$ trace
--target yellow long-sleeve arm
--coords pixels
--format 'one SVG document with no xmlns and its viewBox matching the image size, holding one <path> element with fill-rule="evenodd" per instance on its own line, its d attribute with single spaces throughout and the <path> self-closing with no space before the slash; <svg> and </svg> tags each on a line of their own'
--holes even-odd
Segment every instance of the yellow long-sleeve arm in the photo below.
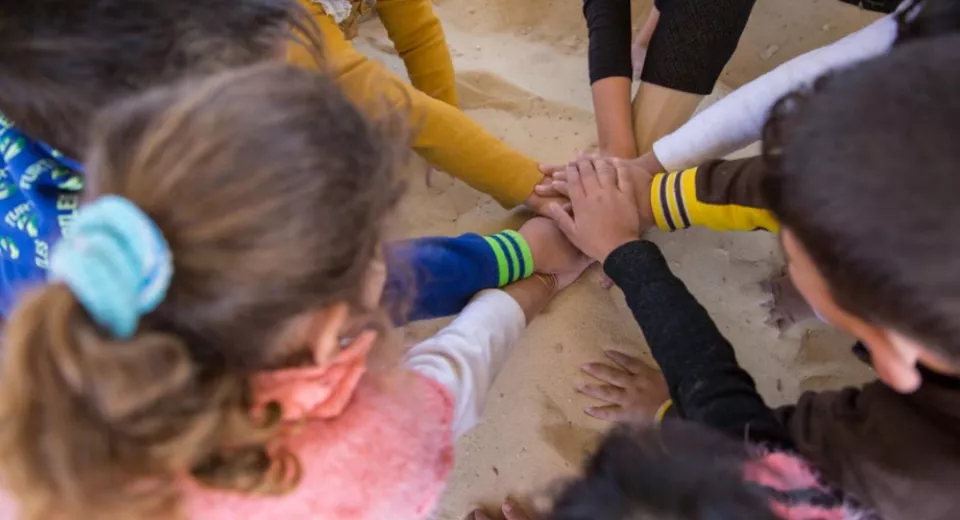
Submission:
<svg viewBox="0 0 960 520">
<path fill-rule="evenodd" d="M 512 207 L 520 204 L 532 194 L 534 187 L 542 178 L 536 162 L 508 146 L 457 109 L 420 91 L 387 70 L 384 66 L 367 58 L 352 47 L 333 20 L 317 4 L 309 3 L 308 7 L 322 33 L 326 65 L 349 96 L 362 106 L 381 108 L 384 101 L 394 108 L 404 110 L 415 136 L 413 147 L 423 157 L 433 165 L 462 180 L 474 188 L 492 196 L 505 207 Z M 289 58 L 292 63 L 309 67 L 315 66 L 313 58 L 299 46 L 292 46 Z M 393 20 L 400 22 L 398 13 Z"/>
<path fill-rule="evenodd" d="M 377 11 L 399 56 L 403 59 L 409 77 L 414 87 L 432 97 L 455 107 L 458 106 L 455 74 L 451 56 L 440 21 L 434 13 L 431 0 L 378 0 Z"/>
</svg>

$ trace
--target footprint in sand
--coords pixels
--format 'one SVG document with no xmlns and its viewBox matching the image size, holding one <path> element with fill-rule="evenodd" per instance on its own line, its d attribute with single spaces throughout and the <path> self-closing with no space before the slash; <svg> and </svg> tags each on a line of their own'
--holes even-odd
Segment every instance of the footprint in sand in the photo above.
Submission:
<svg viewBox="0 0 960 520">
<path fill-rule="evenodd" d="M 579 467 L 583 461 L 594 449 L 598 441 L 599 433 L 574 424 L 556 402 L 542 391 L 543 412 L 539 429 L 541 438 L 565 461 L 572 467 Z"/>
<path fill-rule="evenodd" d="M 460 108 L 464 110 L 479 109 L 491 109 L 503 111 L 517 117 L 549 117 L 553 119 L 566 119 L 583 118 L 588 121 L 593 116 L 586 111 L 560 102 L 542 98 L 513 84 L 494 74 L 484 71 L 465 71 L 457 74 L 457 82 L 460 98 Z"/>
</svg>

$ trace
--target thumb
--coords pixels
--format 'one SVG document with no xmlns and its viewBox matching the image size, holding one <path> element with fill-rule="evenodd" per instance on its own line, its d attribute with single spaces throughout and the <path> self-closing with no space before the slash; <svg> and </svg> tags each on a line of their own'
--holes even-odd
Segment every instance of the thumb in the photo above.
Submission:
<svg viewBox="0 0 960 520">
<path fill-rule="evenodd" d="M 576 226 L 574 220 L 563 208 L 559 203 L 553 202 L 547 206 L 547 213 L 555 222 L 558 228 L 572 241 Z"/>
</svg>

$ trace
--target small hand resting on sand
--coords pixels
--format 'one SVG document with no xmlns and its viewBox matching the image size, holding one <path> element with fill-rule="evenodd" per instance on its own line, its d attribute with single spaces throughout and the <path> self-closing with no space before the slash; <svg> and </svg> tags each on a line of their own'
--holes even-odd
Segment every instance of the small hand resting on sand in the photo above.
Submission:
<svg viewBox="0 0 960 520">
<path fill-rule="evenodd" d="M 501 517 L 504 520 L 537 520 L 538 517 L 534 515 L 529 515 L 522 510 L 518 505 L 508 500 L 501 508 L 502 516 L 496 515 L 490 516 L 480 509 L 475 510 L 469 514 L 464 520 L 500 520 Z"/>
<path fill-rule="evenodd" d="M 585 408 L 585 413 L 601 420 L 639 424 L 648 424 L 659 419 L 658 414 L 665 410 L 665 405 L 670 398 L 668 387 L 662 373 L 639 359 L 617 351 L 608 351 L 604 354 L 617 365 L 615 367 L 602 363 L 589 363 L 581 367 L 583 372 L 605 383 L 601 385 L 593 384 L 576 384 L 577 391 L 599 400 L 604 404 Z"/>
</svg>

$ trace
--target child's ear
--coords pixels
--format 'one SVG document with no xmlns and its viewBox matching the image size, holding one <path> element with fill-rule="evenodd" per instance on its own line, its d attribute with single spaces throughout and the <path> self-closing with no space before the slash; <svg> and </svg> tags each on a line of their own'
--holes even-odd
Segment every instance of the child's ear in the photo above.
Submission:
<svg viewBox="0 0 960 520">
<path fill-rule="evenodd" d="M 347 303 L 337 303 L 319 312 L 313 319 L 307 341 L 313 353 L 315 363 L 322 366 L 334 360 L 341 349 L 341 337 L 346 327 L 349 314 Z"/>
</svg>

